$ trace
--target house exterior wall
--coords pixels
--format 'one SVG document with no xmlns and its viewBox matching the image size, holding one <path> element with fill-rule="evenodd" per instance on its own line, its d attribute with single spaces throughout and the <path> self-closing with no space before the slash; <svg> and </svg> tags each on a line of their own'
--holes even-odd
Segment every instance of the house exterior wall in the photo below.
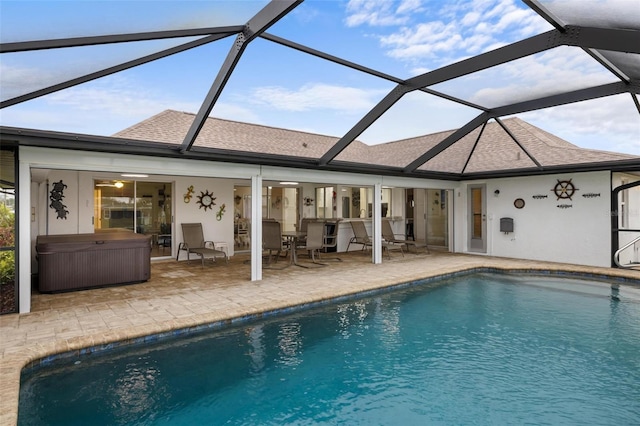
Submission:
<svg viewBox="0 0 640 426">
<path fill-rule="evenodd" d="M 404 214 L 404 188 L 425 189 L 442 189 L 450 191 L 448 201 L 451 217 L 449 234 L 453 241 L 451 248 L 453 252 L 468 252 L 468 211 L 467 189 L 472 184 L 486 184 L 487 222 L 487 255 L 610 267 L 611 243 L 610 198 L 612 181 L 610 172 L 578 173 L 460 182 L 356 174 L 188 160 L 74 151 L 20 146 L 20 173 L 28 183 L 33 171 L 47 169 L 47 174 L 22 187 L 27 188 L 36 215 L 33 219 L 30 206 L 20 207 L 20 235 L 31 237 L 21 238 L 20 279 L 20 312 L 29 312 L 30 273 L 35 264 L 33 245 L 38 234 L 56 234 L 93 232 L 93 179 L 116 178 L 123 172 L 145 173 L 154 176 L 148 180 L 172 182 L 173 254 L 182 238 L 181 222 L 202 222 L 206 239 L 228 242 L 229 255 L 233 255 L 233 230 L 234 184 L 241 182 L 279 180 L 303 181 L 302 196 L 315 197 L 314 186 L 326 184 L 350 186 L 386 186 L 397 188 L 393 195 L 393 216 Z M 59 181 L 65 183 L 63 203 L 67 208 L 66 219 L 57 217 L 56 211 L 49 207 L 50 184 Z M 577 189 L 571 200 L 558 200 L 553 191 L 557 181 L 571 180 Z M 640 189 L 630 195 L 631 225 L 639 227 Z M 200 209 L 196 201 L 200 191 L 214 192 L 216 204 L 212 210 Z M 506 234 L 499 232 L 499 222 L 502 217 L 514 218 L 514 233 Z M 190 203 L 183 203 L 183 195 L 191 184 L 195 191 Z M 523 209 L 516 209 L 513 202 L 518 197 L 526 201 Z M 304 206 L 302 216 L 313 216 L 313 206 Z M 227 210 L 218 221 L 216 215 L 223 203 Z M 417 209 L 416 216 L 426 213 Z M 417 196 L 416 205 L 423 205 Z"/>
<path fill-rule="evenodd" d="M 456 220 L 457 226 L 456 251 L 467 251 L 468 225 L 468 204 L 466 187 L 472 184 L 486 184 L 487 228 L 487 255 L 607 267 L 610 266 L 611 246 L 610 200 L 611 188 L 610 171 L 598 172 L 578 173 L 496 179 L 483 181 L 465 182 L 462 188 L 456 192 L 456 198 L 461 201 L 456 208 Z M 558 199 L 553 190 L 558 181 L 570 181 L 577 188 L 571 199 Z M 500 231 L 500 218 L 513 218 L 515 231 L 507 234 Z M 519 209 L 514 206 L 514 201 L 519 198 L 525 200 L 525 206 Z"/>
</svg>

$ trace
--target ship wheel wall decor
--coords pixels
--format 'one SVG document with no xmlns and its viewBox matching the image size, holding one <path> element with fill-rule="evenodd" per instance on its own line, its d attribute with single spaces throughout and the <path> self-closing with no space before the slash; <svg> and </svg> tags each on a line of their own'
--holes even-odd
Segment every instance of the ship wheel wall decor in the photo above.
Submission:
<svg viewBox="0 0 640 426">
<path fill-rule="evenodd" d="M 199 196 L 196 197 L 198 198 L 197 203 L 199 204 L 199 208 L 204 208 L 205 212 L 208 209 L 212 209 L 212 207 L 217 204 L 213 201 L 217 198 L 213 197 L 213 193 L 209 193 L 208 189 L 204 192 L 201 191 Z"/>
<path fill-rule="evenodd" d="M 558 180 L 553 190 L 558 199 L 556 200 L 565 199 L 571 200 L 574 193 L 578 190 L 573 183 L 571 179 L 567 180 Z"/>
</svg>

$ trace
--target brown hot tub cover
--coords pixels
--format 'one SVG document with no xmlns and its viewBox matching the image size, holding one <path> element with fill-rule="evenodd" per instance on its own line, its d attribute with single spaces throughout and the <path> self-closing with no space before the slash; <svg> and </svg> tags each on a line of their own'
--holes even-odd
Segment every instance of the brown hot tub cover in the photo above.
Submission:
<svg viewBox="0 0 640 426">
<path fill-rule="evenodd" d="M 147 281 L 150 277 L 150 236 L 126 232 L 112 232 L 92 234 L 74 234 L 38 236 L 36 242 L 38 265 L 38 289 L 42 292 L 57 292 L 111 285 L 133 283 Z"/>
</svg>

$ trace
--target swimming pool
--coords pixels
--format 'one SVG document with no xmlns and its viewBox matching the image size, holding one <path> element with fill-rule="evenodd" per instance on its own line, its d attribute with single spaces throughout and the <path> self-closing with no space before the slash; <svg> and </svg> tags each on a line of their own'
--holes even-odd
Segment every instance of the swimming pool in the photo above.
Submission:
<svg viewBox="0 0 640 426">
<path fill-rule="evenodd" d="M 19 424 L 316 424 L 607 424 L 616 425 L 635 424 L 640 416 L 640 298 L 633 295 L 636 289 L 559 278 L 478 274 L 404 289 L 221 330 L 73 359 L 62 359 L 50 366 L 24 371 L 20 395 Z"/>
</svg>

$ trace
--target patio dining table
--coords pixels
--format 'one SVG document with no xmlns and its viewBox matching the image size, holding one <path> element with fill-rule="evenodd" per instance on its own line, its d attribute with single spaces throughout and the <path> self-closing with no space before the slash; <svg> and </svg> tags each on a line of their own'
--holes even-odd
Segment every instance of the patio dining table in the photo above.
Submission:
<svg viewBox="0 0 640 426">
<path fill-rule="evenodd" d="M 296 248 L 301 238 L 306 237 L 307 233 L 300 231 L 282 231 L 282 237 L 287 239 L 289 244 L 291 254 L 290 259 L 290 264 L 305 268 L 309 267 L 298 263 L 297 252 Z"/>
</svg>

